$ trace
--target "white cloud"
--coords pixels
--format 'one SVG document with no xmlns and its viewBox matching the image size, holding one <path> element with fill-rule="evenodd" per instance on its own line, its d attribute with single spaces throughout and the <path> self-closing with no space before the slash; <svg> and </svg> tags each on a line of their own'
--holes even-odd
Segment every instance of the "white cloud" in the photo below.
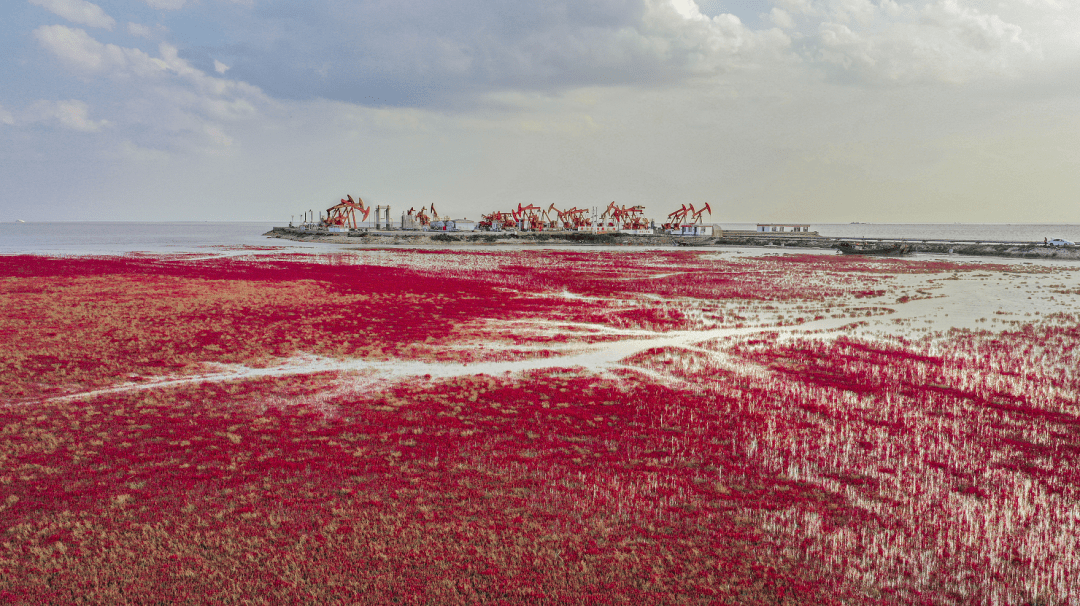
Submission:
<svg viewBox="0 0 1080 606">
<path fill-rule="evenodd" d="M 937 4 L 929 5 L 924 12 L 926 21 L 946 30 L 962 43 L 978 51 L 994 51 L 1010 45 L 1015 45 L 1023 51 L 1031 50 L 1030 45 L 1021 38 L 1022 28 L 1015 24 L 1007 23 L 998 15 L 981 13 L 973 9 L 961 7 L 956 0 L 943 0 Z"/>
<path fill-rule="evenodd" d="M 226 148 L 232 145 L 234 141 L 234 139 L 226 134 L 220 127 L 213 125 L 205 125 L 203 129 L 204 134 L 212 145 L 216 148 Z"/>
<path fill-rule="evenodd" d="M 161 10 L 180 10 L 185 4 L 187 0 L 144 0 L 147 4 L 153 8 Z"/>
<path fill-rule="evenodd" d="M 863 0 L 836 0 L 831 4 L 833 21 L 826 19 L 819 25 L 816 38 L 803 51 L 807 59 L 839 67 L 849 79 L 853 77 L 865 84 L 928 82 L 962 83 L 990 78 L 1017 78 L 1038 65 L 1043 58 L 1040 45 L 1028 42 L 1022 27 L 996 14 L 985 13 L 963 4 L 958 0 L 934 0 L 919 7 L 882 1 L 880 9 L 862 4 Z"/>
<path fill-rule="evenodd" d="M 894 0 L 881 0 L 879 4 L 882 10 L 889 16 L 895 18 L 899 17 L 904 13 L 904 8 Z"/>
<path fill-rule="evenodd" d="M 169 30 L 163 26 L 157 25 L 153 27 L 132 22 L 128 22 L 126 27 L 129 34 L 139 37 L 151 40 L 158 39 L 164 36 Z"/>
<path fill-rule="evenodd" d="M 59 25 L 40 26 L 34 31 L 34 35 L 42 45 L 69 66 L 89 71 L 95 71 L 101 69 L 105 61 L 104 45 L 98 42 L 83 30 Z"/>
<path fill-rule="evenodd" d="M 69 129 L 84 132 L 96 132 L 111 124 L 106 120 L 90 120 L 89 115 L 89 107 L 85 102 L 78 100 L 54 101 L 41 100 L 31 105 L 27 111 L 29 121 L 34 122 L 54 123 Z"/>
<path fill-rule="evenodd" d="M 127 29 L 130 34 L 135 36 L 144 38 L 151 39 L 153 35 L 153 30 L 149 27 L 144 25 L 131 22 L 127 22 Z"/>
<path fill-rule="evenodd" d="M 789 13 L 781 8 L 777 7 L 773 7 L 769 15 L 772 22 L 777 26 L 784 29 L 791 29 L 795 27 L 795 22 Z"/>
<path fill-rule="evenodd" d="M 847 25 L 835 23 L 821 23 L 819 33 L 819 58 L 826 62 L 836 64 L 848 69 L 852 68 L 871 69 L 877 64 L 877 60 L 872 56 L 874 46 L 872 41 L 852 31 Z"/>
<path fill-rule="evenodd" d="M 183 149 L 200 154 L 236 153 L 235 139 L 230 132 L 237 124 L 258 116 L 274 104 L 260 89 L 246 83 L 222 78 L 195 68 L 180 56 L 176 47 L 166 43 L 159 44 L 157 57 L 138 49 L 100 43 L 82 30 L 60 26 L 44 26 L 34 32 L 44 48 L 83 77 L 98 77 L 125 83 L 124 109 L 110 117 L 111 122 L 88 120 L 85 106 L 67 104 L 63 107 L 40 104 L 35 108 L 36 120 L 43 121 L 47 118 L 62 121 L 66 126 L 79 130 L 95 130 L 107 125 L 117 127 L 119 136 L 127 136 L 135 145 L 151 149 Z M 229 68 L 218 62 L 218 72 Z"/>
<path fill-rule="evenodd" d="M 80 71 L 91 73 L 106 73 L 121 74 L 130 73 L 146 75 L 162 71 L 168 66 L 159 59 L 154 59 L 139 49 L 126 48 L 111 44 L 102 44 L 88 34 L 85 30 L 58 25 L 37 27 L 34 33 L 40 44 L 68 66 Z"/>
<path fill-rule="evenodd" d="M 1 105 L 0 108 L 0 124 L 13 125 L 15 122 L 12 114 L 4 109 Z"/>
<path fill-rule="evenodd" d="M 672 6 L 680 15 L 687 19 L 697 20 L 706 19 L 708 18 L 702 15 L 698 6 L 694 0 L 670 0 Z"/>
<path fill-rule="evenodd" d="M 867 25 L 873 22 L 877 13 L 877 7 L 868 0 L 830 0 L 830 5 L 832 9 L 832 18 L 842 23 L 847 23 L 854 21 L 862 25 Z"/>
<path fill-rule="evenodd" d="M 216 72 L 220 74 L 223 74 L 230 69 L 230 67 L 219 61 L 215 59 L 213 63 L 214 63 L 214 67 Z"/>
<path fill-rule="evenodd" d="M 29 0 L 31 4 L 40 6 L 57 15 L 75 23 L 92 27 L 112 29 L 116 22 L 112 17 L 108 15 L 97 5 L 85 0 Z"/>
<path fill-rule="evenodd" d="M 669 70 L 677 80 L 692 74 L 707 74 L 724 73 L 742 69 L 752 69 L 755 64 L 775 62 L 790 45 L 790 39 L 780 29 L 752 30 L 733 14 L 720 14 L 712 18 L 700 14 L 692 0 L 686 0 L 685 4 L 677 5 L 664 0 L 650 0 L 650 9 L 646 13 L 638 31 L 646 61 L 669 65 Z"/>
<path fill-rule="evenodd" d="M 799 14 L 814 14 L 816 11 L 809 0 L 777 0 L 777 4 L 782 8 L 790 13 Z"/>
</svg>

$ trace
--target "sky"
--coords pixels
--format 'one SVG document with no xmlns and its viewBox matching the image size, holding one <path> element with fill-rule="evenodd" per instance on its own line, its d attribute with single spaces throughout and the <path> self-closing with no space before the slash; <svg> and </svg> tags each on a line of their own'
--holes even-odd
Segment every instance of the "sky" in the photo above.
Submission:
<svg viewBox="0 0 1080 606">
<path fill-rule="evenodd" d="M 0 11 L 0 220 L 269 221 L 283 224 L 306 210 L 325 210 L 347 194 L 392 211 L 435 203 L 438 213 L 461 219 L 528 204 L 561 208 L 640 204 L 657 220 L 683 204 L 711 204 L 713 222 L 1080 223 L 1080 0 L 434 0 L 99 0 L 9 0 Z"/>
</svg>

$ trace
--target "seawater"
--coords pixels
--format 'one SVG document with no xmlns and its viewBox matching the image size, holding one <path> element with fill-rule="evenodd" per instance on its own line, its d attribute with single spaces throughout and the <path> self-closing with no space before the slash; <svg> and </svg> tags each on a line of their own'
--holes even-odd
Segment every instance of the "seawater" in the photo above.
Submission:
<svg viewBox="0 0 1080 606">
<path fill-rule="evenodd" d="M 1012 242 L 1041 242 L 1045 239 L 1061 238 L 1080 243 L 1080 224 L 991 224 L 969 223 L 935 224 L 899 224 L 853 223 L 849 224 L 810 224 L 811 231 L 816 231 L 822 236 L 848 238 L 875 238 L 921 240 L 970 240 Z M 756 230 L 756 224 L 746 223 L 720 224 L 723 229 L 734 230 Z"/>
<path fill-rule="evenodd" d="M 322 252 L 346 246 L 311 243 L 300 243 L 262 236 L 276 224 L 265 222 L 48 222 L 44 223 L 0 223 L 0 254 L 118 254 L 142 252 L 159 254 L 178 253 L 215 253 L 231 248 L 251 247 Z M 1041 243 L 1044 238 L 1062 238 L 1080 243 L 1080 224 L 885 224 L 810 224 L 810 229 L 823 236 L 853 238 L 880 238 L 922 240 L 979 240 L 1033 242 Z M 754 230 L 757 224 L 745 223 L 718 223 L 725 230 Z"/>
<path fill-rule="evenodd" d="M 39 223 L 0 223 L 0 254 L 72 254 L 83 255 L 132 253 L 141 252 L 161 254 L 210 252 L 215 249 L 246 246 L 273 247 L 278 243 L 285 245 L 288 241 L 266 238 L 261 235 L 273 228 L 274 223 L 252 222 L 43 222 Z"/>
</svg>

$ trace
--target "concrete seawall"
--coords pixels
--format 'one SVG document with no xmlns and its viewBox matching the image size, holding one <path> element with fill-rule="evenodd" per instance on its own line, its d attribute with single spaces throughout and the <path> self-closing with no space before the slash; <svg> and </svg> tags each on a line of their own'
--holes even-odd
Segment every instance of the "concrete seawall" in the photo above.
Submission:
<svg viewBox="0 0 1080 606">
<path fill-rule="evenodd" d="M 554 231 L 550 232 L 449 232 L 421 231 L 354 231 L 347 233 L 304 230 L 284 227 L 275 227 L 264 236 L 307 242 L 321 242 L 364 245 L 444 245 L 449 244 L 472 245 L 529 245 L 606 246 L 675 246 L 677 238 L 666 234 L 658 235 L 595 234 L 587 232 Z"/>
<path fill-rule="evenodd" d="M 724 232 L 722 236 L 687 237 L 662 234 L 650 235 L 596 234 L 584 232 L 449 232 L 393 231 L 355 231 L 347 233 L 312 231 L 286 227 L 275 227 L 264 236 L 307 242 L 320 242 L 369 246 L 395 245 L 410 246 L 435 245 L 522 245 L 564 246 L 735 247 L 811 249 L 833 249 L 842 241 L 889 244 L 901 241 L 890 239 L 861 239 L 825 237 L 812 234 L 737 232 Z M 1080 260 L 1080 247 L 1048 247 L 1038 242 L 923 241 L 905 240 L 914 253 L 1044 259 Z"/>
</svg>

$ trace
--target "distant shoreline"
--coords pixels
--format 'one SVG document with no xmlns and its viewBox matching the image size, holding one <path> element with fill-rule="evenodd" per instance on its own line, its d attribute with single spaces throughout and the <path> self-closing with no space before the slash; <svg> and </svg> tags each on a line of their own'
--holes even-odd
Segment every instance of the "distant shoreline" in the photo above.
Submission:
<svg viewBox="0 0 1080 606">
<path fill-rule="evenodd" d="M 771 233 L 725 232 L 719 236 L 696 236 L 600 234 L 584 232 L 449 232 L 383 231 L 356 231 L 349 233 L 312 232 L 288 227 L 275 227 L 264 236 L 302 242 L 390 246 L 445 246 L 450 245 L 473 246 L 526 245 L 585 247 L 595 246 L 700 247 L 733 247 L 823 249 L 835 249 L 840 242 L 892 243 L 902 241 L 894 238 L 843 238 L 791 233 Z M 1060 247 L 1044 246 L 1041 242 L 1005 243 L 970 241 L 916 241 L 902 240 L 916 253 L 1014 258 L 1080 260 L 1080 247 Z"/>
</svg>

